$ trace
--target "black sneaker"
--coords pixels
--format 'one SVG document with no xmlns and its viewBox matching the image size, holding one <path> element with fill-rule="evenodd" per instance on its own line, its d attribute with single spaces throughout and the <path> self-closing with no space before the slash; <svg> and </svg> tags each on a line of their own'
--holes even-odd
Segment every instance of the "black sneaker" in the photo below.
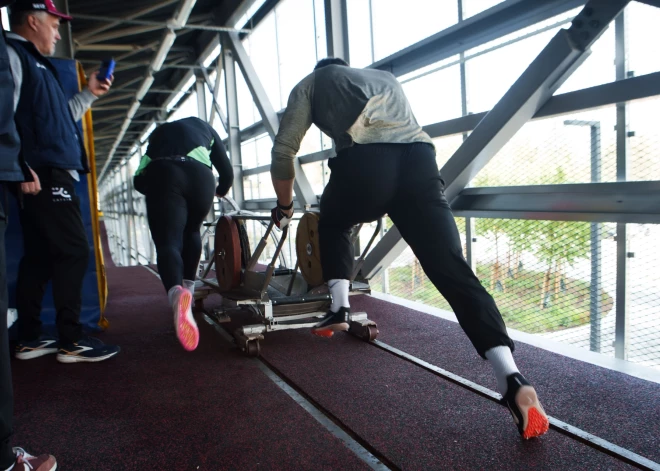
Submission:
<svg viewBox="0 0 660 471">
<path fill-rule="evenodd" d="M 537 437 L 547 432 L 549 428 L 549 420 L 544 410 L 539 401 L 535 390 L 527 380 L 519 373 L 515 373 L 507 376 L 507 391 L 502 399 L 502 403 L 508 407 L 518 428 L 520 435 L 525 439 Z"/>
<path fill-rule="evenodd" d="M 347 331 L 349 328 L 349 322 L 350 308 L 342 307 L 335 313 L 328 311 L 321 321 L 312 328 L 312 334 L 324 337 L 332 337 L 334 332 L 343 331 Z"/>
<path fill-rule="evenodd" d="M 30 341 L 25 341 L 18 343 L 15 349 L 15 356 L 17 359 L 24 360 L 33 359 L 44 355 L 57 353 L 59 346 L 57 338 L 47 335 L 41 335 L 38 340 Z"/>
<path fill-rule="evenodd" d="M 90 337 L 83 337 L 80 341 L 69 345 L 62 345 L 59 350 L 57 356 L 58 361 L 64 363 L 91 362 L 98 362 L 109 359 L 119 353 L 120 349 L 118 346 L 106 345 L 98 339 Z"/>
</svg>

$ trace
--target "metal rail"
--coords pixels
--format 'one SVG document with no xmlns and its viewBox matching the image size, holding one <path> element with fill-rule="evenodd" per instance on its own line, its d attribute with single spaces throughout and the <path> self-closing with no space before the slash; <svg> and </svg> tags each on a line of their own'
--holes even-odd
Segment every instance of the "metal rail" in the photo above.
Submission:
<svg viewBox="0 0 660 471">
<path fill-rule="evenodd" d="M 650 460 L 625 448 L 621 447 L 590 433 L 548 415 L 551 429 L 633 466 L 643 470 L 660 471 L 660 464 Z M 501 405 L 501 395 L 467 379 L 436 366 L 378 340 L 372 340 L 371 344 L 395 356 L 405 360 L 430 372 L 454 383 L 466 389 Z"/>
</svg>

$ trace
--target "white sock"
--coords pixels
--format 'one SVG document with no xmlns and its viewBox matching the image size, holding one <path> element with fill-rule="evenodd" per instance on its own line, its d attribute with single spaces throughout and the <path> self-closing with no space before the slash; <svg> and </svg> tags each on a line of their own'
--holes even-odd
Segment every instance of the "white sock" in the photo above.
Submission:
<svg viewBox="0 0 660 471">
<path fill-rule="evenodd" d="M 489 349 L 485 354 L 486 357 L 492 365 L 497 381 L 499 390 L 502 395 L 505 395 L 507 390 L 507 377 L 512 374 L 519 372 L 512 355 L 510 348 L 506 346 L 500 346 Z"/>
<path fill-rule="evenodd" d="M 182 286 L 178 285 L 171 287 L 170 290 L 168 292 L 168 299 L 171 306 L 173 303 L 173 299 L 174 295 L 178 290 L 182 288 Z"/>
<path fill-rule="evenodd" d="M 350 284 L 349 280 L 343 279 L 333 279 L 328 281 L 329 290 L 332 297 L 332 303 L 330 309 L 332 312 L 336 312 L 342 307 L 349 308 L 349 290 Z"/>
<path fill-rule="evenodd" d="M 191 280 L 183 280 L 183 286 L 191 291 L 191 292 L 194 296 L 195 288 L 195 281 Z"/>
</svg>

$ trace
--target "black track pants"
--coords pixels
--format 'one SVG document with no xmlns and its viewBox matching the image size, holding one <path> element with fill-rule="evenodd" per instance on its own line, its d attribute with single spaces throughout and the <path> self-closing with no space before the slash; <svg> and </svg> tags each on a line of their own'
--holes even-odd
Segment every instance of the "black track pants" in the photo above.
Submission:
<svg viewBox="0 0 660 471">
<path fill-rule="evenodd" d="M 177 285 L 182 285 L 182 279 L 195 280 L 201 253 L 201 241 L 200 228 L 213 203 L 216 185 L 216 180 L 210 168 L 192 159 L 184 160 L 155 160 L 148 165 L 146 173 L 148 184 L 146 200 L 149 227 L 157 252 L 157 263 L 160 276 L 166 291 Z"/>
<path fill-rule="evenodd" d="M 40 313 L 47 283 L 51 281 L 60 343 L 67 344 L 77 342 L 82 336 L 82 327 L 79 321 L 81 309 L 83 284 L 91 250 L 83 222 L 79 199 L 75 192 L 75 181 L 68 171 L 60 169 L 38 169 L 37 173 L 40 179 L 42 190 L 36 195 L 25 195 L 19 215 L 23 234 L 24 254 L 20 262 L 17 283 L 17 307 L 19 319 L 19 341 L 37 340 L 41 332 Z"/>
<path fill-rule="evenodd" d="M 7 215 L 4 209 L 5 199 L 5 187 L 0 187 L 0 287 L 0 469 L 6 469 L 14 463 L 15 457 L 10 442 L 12 432 L 13 410 L 13 391 L 10 364 L 10 355 L 7 324 L 7 310 L 8 306 L 5 245 L 5 232 L 7 224 Z"/>
<path fill-rule="evenodd" d="M 320 206 L 319 239 L 324 280 L 349 278 L 354 264 L 354 249 L 350 241 L 350 229 L 356 224 L 375 221 L 387 213 L 418 259 L 427 276 L 451 306 L 464 330 L 479 354 L 483 357 L 486 351 L 497 346 L 509 346 L 513 351 L 514 345 L 508 335 L 501 315 L 492 297 L 481 284 L 464 258 L 459 234 L 449 205 L 444 195 L 444 183 L 440 176 L 433 147 L 423 143 L 411 144 L 380 144 L 356 145 L 339 153 L 337 157 L 330 159 L 331 177 L 324 191 Z"/>
</svg>

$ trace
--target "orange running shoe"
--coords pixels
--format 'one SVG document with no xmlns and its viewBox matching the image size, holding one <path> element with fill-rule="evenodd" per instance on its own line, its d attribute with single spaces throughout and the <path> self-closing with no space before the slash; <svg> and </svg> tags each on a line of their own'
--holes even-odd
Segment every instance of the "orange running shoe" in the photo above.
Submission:
<svg viewBox="0 0 660 471">
<path fill-rule="evenodd" d="M 508 407 L 518 428 L 519 432 L 524 439 L 528 439 L 540 436 L 546 433 L 549 428 L 549 420 L 544 410 L 539 401 L 535 390 L 527 380 L 519 373 L 515 373 L 507 376 L 507 391 L 502 399 L 502 403 Z"/>
<path fill-rule="evenodd" d="M 197 348 L 199 341 L 199 330 L 192 313 L 192 309 L 193 297 L 191 291 L 180 286 L 176 286 L 171 298 L 171 302 L 174 315 L 174 323 L 178 339 L 184 348 L 188 351 L 192 351 Z"/>
<path fill-rule="evenodd" d="M 321 321 L 312 328 L 312 334 L 323 337 L 332 337 L 336 331 L 347 331 L 349 328 L 349 323 L 350 308 L 342 307 L 335 313 L 328 311 Z"/>
</svg>

